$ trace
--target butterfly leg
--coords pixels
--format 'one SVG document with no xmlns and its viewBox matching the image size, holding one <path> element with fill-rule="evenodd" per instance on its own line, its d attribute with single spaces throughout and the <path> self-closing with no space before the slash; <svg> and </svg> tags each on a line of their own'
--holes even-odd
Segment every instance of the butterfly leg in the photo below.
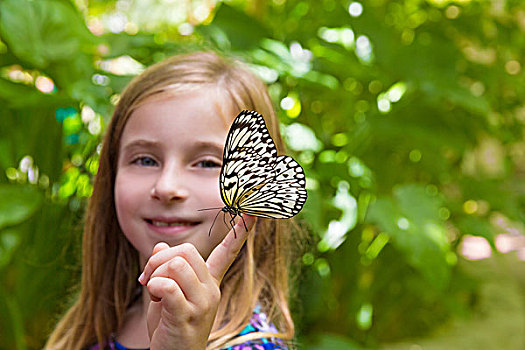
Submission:
<svg viewBox="0 0 525 350">
<path fill-rule="evenodd" d="M 230 213 L 231 221 L 230 219 L 230 224 L 232 228 L 234 231 L 234 236 L 236 239 L 235 223 L 235 219 L 237 215 L 238 214 L 233 214 L 232 212 L 228 212 Z"/>
<path fill-rule="evenodd" d="M 246 232 L 248 232 L 248 229 L 244 219 L 242 215 L 243 214 L 239 214 L 239 215 L 241 218 L 243 222 Z"/>
<path fill-rule="evenodd" d="M 228 211 L 224 211 L 225 213 L 223 216 L 223 221 L 225 226 L 227 226 L 226 219 L 226 212 Z"/>
<path fill-rule="evenodd" d="M 233 224 L 232 224 L 234 217 L 232 213 L 227 209 L 223 209 L 222 211 L 226 213 L 226 212 L 230 214 L 231 220 L 229 222 L 230 225 L 234 231 L 234 235 L 236 239 L 236 232 Z M 225 226 L 229 226 L 228 225 L 226 222 L 226 214 L 224 214 L 223 217 L 223 221 Z"/>
</svg>

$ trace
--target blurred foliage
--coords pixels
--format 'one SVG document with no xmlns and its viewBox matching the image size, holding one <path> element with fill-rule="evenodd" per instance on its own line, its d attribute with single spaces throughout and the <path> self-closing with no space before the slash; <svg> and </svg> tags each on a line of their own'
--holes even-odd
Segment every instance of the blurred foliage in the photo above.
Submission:
<svg viewBox="0 0 525 350">
<path fill-rule="evenodd" d="M 523 231 L 525 142 L 524 135 L 525 114 L 524 93 L 525 5 L 520 0 L 467 1 L 432 0 L 304 1 L 299 0 L 195 2 L 51 0 L 0 0 L 0 349 L 40 349 L 58 312 L 67 306 L 73 281 L 77 281 L 82 215 L 98 163 L 98 145 L 114 105 L 125 84 L 144 67 L 176 53 L 212 48 L 241 58 L 269 85 L 289 147 L 306 170 L 309 199 L 302 215 L 314 236 L 312 249 L 302 256 L 303 270 L 295 302 L 300 344 L 309 349 L 351 349 L 426 334 L 456 313 L 467 314 L 476 297 L 477 285 L 458 266 L 458 246 L 465 235 L 481 235 L 494 247 L 495 233 Z"/>
</svg>

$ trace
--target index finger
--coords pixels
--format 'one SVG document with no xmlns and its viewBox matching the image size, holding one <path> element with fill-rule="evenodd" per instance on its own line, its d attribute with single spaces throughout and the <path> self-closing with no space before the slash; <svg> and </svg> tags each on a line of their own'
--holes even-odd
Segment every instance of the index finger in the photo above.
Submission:
<svg viewBox="0 0 525 350">
<path fill-rule="evenodd" d="M 247 238 L 249 233 L 256 222 L 256 217 L 248 215 L 243 215 L 242 217 L 249 231 L 245 230 L 244 224 L 242 219 L 238 221 L 234 227 L 226 236 L 223 240 L 210 254 L 206 262 L 211 276 L 220 284 L 224 275 L 237 256 Z M 235 239 L 235 233 L 237 233 L 237 237 Z"/>
</svg>

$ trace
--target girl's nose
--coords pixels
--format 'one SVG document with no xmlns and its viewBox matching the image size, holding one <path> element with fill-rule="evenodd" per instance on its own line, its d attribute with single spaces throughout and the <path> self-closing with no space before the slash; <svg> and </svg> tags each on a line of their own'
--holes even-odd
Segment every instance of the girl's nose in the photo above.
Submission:
<svg viewBox="0 0 525 350">
<path fill-rule="evenodd" d="M 183 182 L 182 177 L 171 171 L 164 171 L 158 179 L 153 186 L 151 190 L 151 194 L 152 198 L 165 202 L 171 202 L 177 200 L 182 200 L 188 197 L 188 192 Z"/>
</svg>

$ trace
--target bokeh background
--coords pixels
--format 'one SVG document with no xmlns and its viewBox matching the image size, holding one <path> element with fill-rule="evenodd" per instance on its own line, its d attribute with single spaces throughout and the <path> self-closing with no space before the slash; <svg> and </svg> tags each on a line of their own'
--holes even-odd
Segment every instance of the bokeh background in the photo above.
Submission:
<svg viewBox="0 0 525 350">
<path fill-rule="evenodd" d="M 518 0 L 315 0 L 198 0 L 0 0 L 0 349 L 40 349 L 57 317 L 70 303 L 78 282 L 82 217 L 98 165 L 99 143 L 123 86 L 146 66 L 178 53 L 210 48 L 242 59 L 268 84 L 290 151 L 306 169 L 309 198 L 300 219 L 311 235 L 307 247 L 298 261 L 293 309 L 298 331 L 297 341 L 299 349 L 525 349 L 525 127 L 525 2 Z"/>
</svg>

